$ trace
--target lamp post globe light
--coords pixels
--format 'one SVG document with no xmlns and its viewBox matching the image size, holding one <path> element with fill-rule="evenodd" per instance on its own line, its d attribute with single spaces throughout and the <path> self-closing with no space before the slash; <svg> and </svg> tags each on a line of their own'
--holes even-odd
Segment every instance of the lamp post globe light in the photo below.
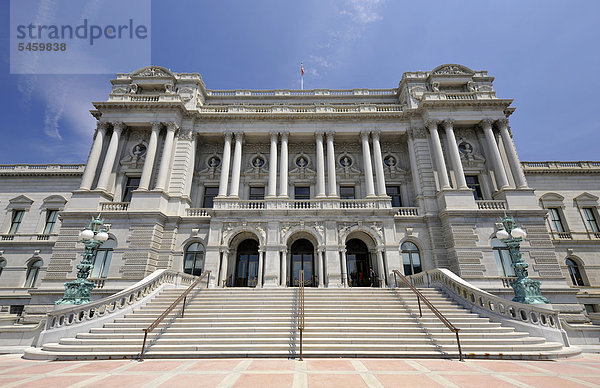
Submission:
<svg viewBox="0 0 600 388">
<path fill-rule="evenodd" d="M 55 302 L 56 305 L 68 305 L 73 304 L 78 305 L 90 302 L 91 291 L 96 285 L 87 279 L 93 267 L 92 262 L 97 248 L 109 238 L 108 234 L 104 226 L 104 221 L 99 215 L 92 219 L 88 227 L 79 233 L 79 241 L 83 242 L 85 249 L 81 263 L 77 265 L 78 270 L 77 279 L 65 283 L 65 292 L 63 298 Z"/>
<path fill-rule="evenodd" d="M 551 302 L 540 293 L 541 282 L 528 278 L 528 265 L 522 258 L 522 254 L 520 250 L 520 244 L 526 236 L 526 232 L 516 225 L 515 221 L 512 217 L 506 216 L 501 220 L 502 225 L 496 233 L 496 237 L 508 246 L 513 268 L 517 278 L 509 282 L 514 291 L 515 296 L 512 300 L 519 303 L 534 304 L 549 303 Z"/>
</svg>

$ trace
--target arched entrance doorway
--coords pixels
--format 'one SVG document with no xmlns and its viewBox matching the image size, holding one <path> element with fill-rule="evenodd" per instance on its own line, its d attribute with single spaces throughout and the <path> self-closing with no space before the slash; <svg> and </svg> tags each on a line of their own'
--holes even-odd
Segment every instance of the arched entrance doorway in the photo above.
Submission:
<svg viewBox="0 0 600 388">
<path fill-rule="evenodd" d="M 239 287 L 256 287 L 258 280 L 259 254 L 258 250 L 259 246 L 258 242 L 256 240 L 246 239 L 239 244 L 237 249 L 236 258 L 235 271 L 234 286 Z"/>
<path fill-rule="evenodd" d="M 299 239 L 294 242 L 291 247 L 291 273 L 289 286 L 299 286 L 299 278 L 300 270 L 304 270 L 304 286 L 309 287 L 315 287 L 314 256 L 314 247 L 312 243 L 305 239 Z"/>
<path fill-rule="evenodd" d="M 376 268 L 371 261 L 371 259 L 367 245 L 362 240 L 354 238 L 347 241 L 346 246 L 346 258 L 347 272 L 351 286 L 354 287 L 367 287 L 372 286 L 369 276 L 369 267 Z"/>
</svg>

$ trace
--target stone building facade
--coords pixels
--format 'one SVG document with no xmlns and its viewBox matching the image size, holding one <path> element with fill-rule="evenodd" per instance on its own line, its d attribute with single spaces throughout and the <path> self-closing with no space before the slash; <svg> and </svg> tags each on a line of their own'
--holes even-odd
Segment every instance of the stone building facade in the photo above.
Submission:
<svg viewBox="0 0 600 388">
<path fill-rule="evenodd" d="M 598 302 L 599 235 L 597 231 L 600 163 L 521 163 L 513 143 L 509 120 L 512 100 L 497 98 L 489 73 L 451 64 L 426 72 L 405 72 L 397 88 L 337 90 L 208 90 L 198 73 L 174 73 L 157 65 L 117 76 L 107 101 L 95 102 L 92 113 L 98 122 L 87 165 L 1 166 L 0 260 L 0 306 L 26 306 L 24 315 L 34 320 L 62 295 L 64 282 L 74 278 L 82 249 L 77 233 L 99 212 L 110 227 L 110 240 L 100 248 L 93 275 L 97 296 L 109 294 L 132 284 L 159 269 L 170 268 L 191 273 L 211 269 L 210 287 L 288 287 L 298 285 L 298 270 L 305 269 L 307 287 L 370 287 L 369 267 L 377 273 L 379 286 L 392 286 L 394 268 L 407 274 L 444 266 L 483 290 L 511 297 L 507 282 L 511 274 L 502 245 L 494 237 L 500 217 L 510 213 L 529 234 L 522 247 L 532 278 L 541 279 L 543 292 L 569 321 L 582 322 L 594 317 Z M 558 208 L 567 229 L 555 231 L 551 209 Z M 580 277 L 576 275 L 567 257 L 577 264 Z M 55 214 L 55 226 L 47 232 Z"/>
</svg>

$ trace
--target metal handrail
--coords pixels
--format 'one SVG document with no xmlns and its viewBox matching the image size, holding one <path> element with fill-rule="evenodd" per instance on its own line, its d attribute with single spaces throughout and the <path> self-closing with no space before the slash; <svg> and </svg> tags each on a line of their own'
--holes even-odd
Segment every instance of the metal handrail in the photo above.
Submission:
<svg viewBox="0 0 600 388">
<path fill-rule="evenodd" d="M 300 350 L 300 354 L 299 361 L 303 361 L 303 341 L 304 319 L 304 270 L 300 270 L 299 273 L 298 301 L 298 325 L 300 344 L 299 342 Z"/>
<path fill-rule="evenodd" d="M 395 281 L 395 285 L 397 289 L 397 276 L 414 292 L 417 297 L 418 304 L 420 317 L 422 317 L 422 312 L 420 300 L 422 299 L 423 301 L 429 308 L 446 327 L 456 334 L 457 343 L 460 361 L 464 361 L 464 360 L 460 343 L 459 332 L 460 329 L 454 326 L 430 301 L 417 289 L 413 286 L 408 278 L 407 278 L 397 270 L 393 270 Z"/>
<path fill-rule="evenodd" d="M 142 329 L 144 332 L 144 337 L 140 355 L 139 361 L 143 361 L 143 357 L 148 333 L 153 331 L 172 310 L 183 300 L 183 305 L 181 315 L 182 319 L 184 317 L 185 305 L 187 300 L 187 296 L 205 277 L 209 277 L 211 272 L 210 270 L 206 270 L 202 275 L 197 278 L 166 310 L 150 325 L 146 328 Z M 207 288 L 209 282 L 207 280 Z"/>
</svg>

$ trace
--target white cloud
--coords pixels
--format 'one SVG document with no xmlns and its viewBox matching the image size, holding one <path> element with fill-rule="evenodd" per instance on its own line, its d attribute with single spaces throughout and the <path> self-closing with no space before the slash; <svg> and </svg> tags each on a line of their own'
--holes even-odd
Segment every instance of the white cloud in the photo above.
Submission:
<svg viewBox="0 0 600 388">
<path fill-rule="evenodd" d="M 380 20 L 383 18 L 380 13 L 380 6 L 383 2 L 383 0 L 346 0 L 345 2 L 347 7 L 339 11 L 343 15 L 348 15 L 355 22 L 364 25 Z"/>
</svg>

